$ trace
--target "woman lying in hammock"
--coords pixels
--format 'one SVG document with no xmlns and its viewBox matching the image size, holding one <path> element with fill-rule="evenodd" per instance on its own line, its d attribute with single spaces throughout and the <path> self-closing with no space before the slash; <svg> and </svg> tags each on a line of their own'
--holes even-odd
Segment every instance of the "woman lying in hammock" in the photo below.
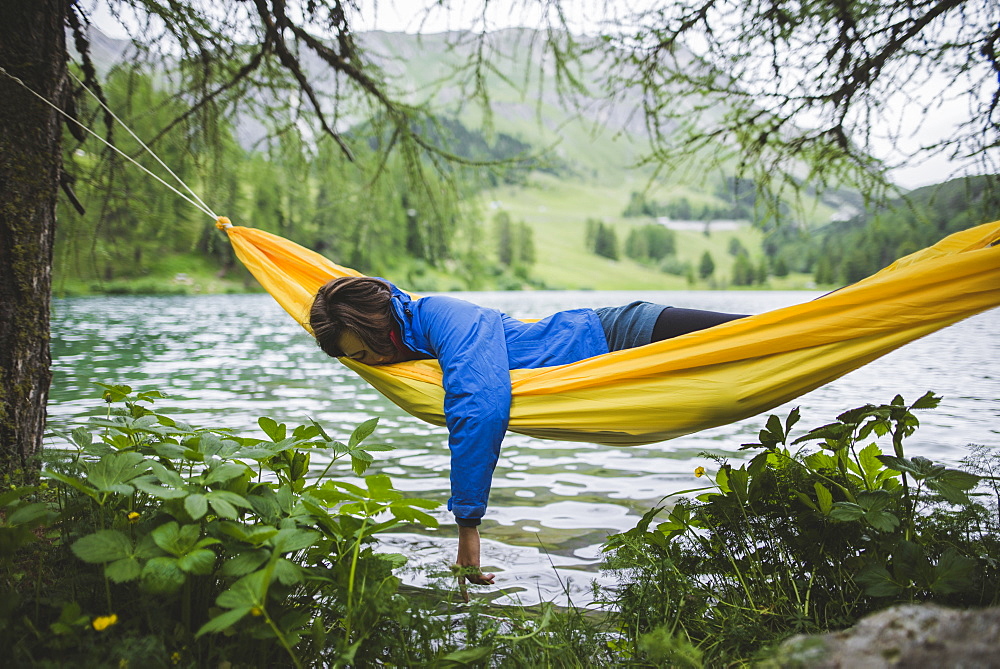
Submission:
<svg viewBox="0 0 1000 669">
<path fill-rule="evenodd" d="M 451 495 L 448 506 L 460 528 L 457 564 L 472 584 L 493 584 L 494 575 L 480 572 L 480 541 L 478 528 L 487 506 L 492 476 L 507 426 L 511 399 L 510 371 L 568 364 L 612 351 L 635 347 L 711 327 L 743 316 L 670 307 L 637 301 L 626 306 L 562 311 L 535 323 L 525 323 L 497 311 L 447 296 L 431 296 L 414 299 L 383 279 L 364 277 L 345 277 L 331 280 L 318 291 L 310 313 L 310 324 L 320 348 L 332 357 L 347 357 L 367 365 L 384 365 L 408 360 L 434 358 L 441 364 L 445 394 L 444 407 L 451 454 Z"/>
</svg>

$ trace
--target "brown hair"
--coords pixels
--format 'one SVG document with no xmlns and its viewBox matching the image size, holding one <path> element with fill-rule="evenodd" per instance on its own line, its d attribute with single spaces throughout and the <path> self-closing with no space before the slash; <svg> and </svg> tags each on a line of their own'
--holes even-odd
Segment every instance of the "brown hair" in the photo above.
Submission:
<svg viewBox="0 0 1000 669">
<path fill-rule="evenodd" d="M 341 277 L 330 281 L 318 290 L 310 312 L 310 325 L 319 347 L 331 357 L 341 357 L 345 354 L 338 345 L 339 338 L 346 331 L 352 332 L 375 353 L 381 355 L 390 355 L 396 351 L 389 334 L 397 327 L 392 311 L 390 286 L 385 282 L 371 277 Z"/>
</svg>

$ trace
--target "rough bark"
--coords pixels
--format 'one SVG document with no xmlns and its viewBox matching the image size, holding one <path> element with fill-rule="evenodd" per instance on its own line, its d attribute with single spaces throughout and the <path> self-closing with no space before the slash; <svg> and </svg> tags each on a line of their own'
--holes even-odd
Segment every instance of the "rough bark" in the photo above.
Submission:
<svg viewBox="0 0 1000 669">
<path fill-rule="evenodd" d="M 41 450 L 50 380 L 49 326 L 52 253 L 55 224 L 55 212 L 61 166 L 61 116 L 9 76 L 0 73 L 0 475 L 31 478 L 37 467 L 35 455 Z M 71 0 L 5 0 L 0 3 L 0 67 L 48 100 L 62 100 L 66 89 L 65 16 Z"/>
</svg>

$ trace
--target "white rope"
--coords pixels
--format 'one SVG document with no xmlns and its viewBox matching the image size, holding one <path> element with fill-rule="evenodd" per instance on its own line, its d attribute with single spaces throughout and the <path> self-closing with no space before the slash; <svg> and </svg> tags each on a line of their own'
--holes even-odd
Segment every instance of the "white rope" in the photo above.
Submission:
<svg viewBox="0 0 1000 669">
<path fill-rule="evenodd" d="M 181 184 L 202 207 L 204 211 L 214 218 L 219 218 L 186 183 L 171 170 L 169 166 L 138 137 L 106 104 L 75 75 L 72 71 L 68 70 L 69 75 L 98 102 L 98 104 L 115 119 L 163 168 Z"/>
<path fill-rule="evenodd" d="M 187 202 L 214 219 L 220 218 L 211 209 L 200 200 L 183 181 L 167 168 L 151 149 L 141 142 L 129 128 L 108 109 L 107 111 L 127 130 L 139 141 L 141 145 L 183 185 L 197 198 L 193 200 L 157 175 L 120 149 L 109 142 L 103 137 L 86 126 L 43 96 L 32 89 L 20 79 L 6 71 L 1 65 L 0 72 L 20 85 L 33 95 L 88 133 L 92 135 L 108 147 L 138 167 Z"/>
</svg>

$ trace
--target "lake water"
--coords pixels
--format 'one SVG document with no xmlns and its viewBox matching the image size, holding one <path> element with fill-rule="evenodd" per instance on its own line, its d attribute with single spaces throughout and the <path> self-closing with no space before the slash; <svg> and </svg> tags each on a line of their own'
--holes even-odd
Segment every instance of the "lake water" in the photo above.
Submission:
<svg viewBox="0 0 1000 669">
<path fill-rule="evenodd" d="M 261 437 L 256 418 L 266 415 L 293 426 L 315 418 L 336 438 L 346 438 L 357 424 L 375 415 L 381 419 L 373 440 L 395 444 L 398 450 L 378 455 L 370 471 L 390 474 L 396 487 L 408 494 L 446 502 L 448 495 L 447 430 L 420 422 L 401 411 L 334 360 L 327 358 L 268 295 L 187 297 L 110 297 L 55 300 L 52 332 L 53 378 L 49 411 L 49 429 L 68 430 L 105 411 L 95 383 L 125 383 L 136 389 L 158 389 L 170 395 L 156 404 L 166 414 L 181 414 L 195 426 L 221 426 Z M 489 512 L 482 526 L 484 566 L 497 573 L 497 587 L 481 589 L 499 601 L 530 604 L 543 600 L 584 604 L 591 600 L 591 581 L 614 585 L 599 573 L 600 547 L 607 534 L 630 529 L 643 512 L 666 495 L 699 485 L 692 472 L 699 464 L 714 469 L 701 452 L 724 454 L 737 464 L 743 457 L 738 445 L 753 441 L 766 416 L 759 417 L 651 446 L 624 448 L 541 440 L 509 434 L 495 474 Z M 1000 446 L 1000 310 L 993 310 L 926 337 L 774 411 L 783 416 L 794 406 L 801 407 L 803 429 L 831 421 L 840 411 L 867 403 L 888 402 L 898 393 L 910 402 L 929 389 L 945 397 L 939 409 L 921 413 L 922 426 L 907 443 L 908 453 L 957 464 L 970 443 Z M 458 296 L 522 317 L 540 317 L 562 309 L 613 305 L 639 299 L 680 306 L 743 313 L 756 313 L 812 299 L 816 294 L 801 292 L 554 292 L 464 293 Z M 385 537 L 382 548 L 409 556 L 404 579 L 419 586 L 428 583 L 454 559 L 457 532 L 442 504 L 439 530 L 418 529 Z"/>
</svg>

